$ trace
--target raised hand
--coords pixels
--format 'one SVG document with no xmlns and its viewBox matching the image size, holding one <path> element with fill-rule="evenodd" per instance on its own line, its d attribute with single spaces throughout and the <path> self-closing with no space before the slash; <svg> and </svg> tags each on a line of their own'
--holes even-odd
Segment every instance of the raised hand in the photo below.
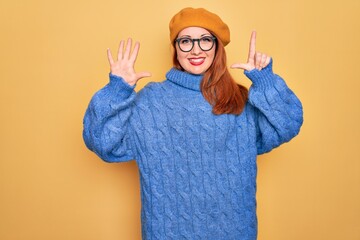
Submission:
<svg viewBox="0 0 360 240">
<path fill-rule="evenodd" d="M 135 61 L 136 61 L 140 45 L 138 42 L 135 43 L 133 51 L 131 53 L 132 43 L 132 38 L 128 38 L 124 52 L 124 40 L 121 40 L 119 46 L 117 59 L 115 62 L 112 56 L 110 49 L 107 49 L 107 54 L 111 72 L 114 75 L 121 77 L 130 85 L 134 85 L 142 78 L 151 76 L 150 72 L 140 72 L 136 73 L 134 67 Z"/>
<path fill-rule="evenodd" d="M 256 31 L 253 31 L 251 35 L 248 57 L 247 63 L 236 63 L 232 65 L 231 64 L 231 68 L 243 69 L 244 70 L 250 71 L 256 68 L 256 69 L 260 70 L 266 67 L 270 62 L 270 57 L 265 54 L 260 52 L 256 52 Z"/>
</svg>

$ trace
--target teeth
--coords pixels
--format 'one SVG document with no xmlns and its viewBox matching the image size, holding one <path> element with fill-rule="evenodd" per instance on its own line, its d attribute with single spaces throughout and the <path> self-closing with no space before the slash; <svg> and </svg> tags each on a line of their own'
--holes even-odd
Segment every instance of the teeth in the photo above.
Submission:
<svg viewBox="0 0 360 240">
<path fill-rule="evenodd" d="M 205 59 L 203 58 L 199 58 L 195 59 L 190 59 L 189 58 L 190 62 L 199 63 L 203 61 Z"/>
</svg>

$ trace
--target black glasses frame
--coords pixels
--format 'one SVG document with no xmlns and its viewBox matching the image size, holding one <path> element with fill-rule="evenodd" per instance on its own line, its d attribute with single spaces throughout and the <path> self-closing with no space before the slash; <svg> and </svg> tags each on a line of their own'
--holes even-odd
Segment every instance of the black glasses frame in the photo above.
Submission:
<svg viewBox="0 0 360 240">
<path fill-rule="evenodd" d="M 180 50 L 183 52 L 189 52 L 193 49 L 194 45 L 194 41 L 195 43 L 197 40 L 199 48 L 203 51 L 210 51 L 214 46 L 216 42 L 217 38 L 213 36 L 204 36 L 204 37 L 196 39 L 194 39 L 186 37 L 175 39 L 175 41 L 178 45 Z M 200 40 L 204 39 L 202 38 L 211 38 L 213 40 L 213 44 L 210 49 L 204 50 L 200 45 Z M 191 41 L 192 42 L 192 46 L 188 51 L 184 51 L 180 46 L 180 41 L 184 39 L 187 39 Z"/>
</svg>

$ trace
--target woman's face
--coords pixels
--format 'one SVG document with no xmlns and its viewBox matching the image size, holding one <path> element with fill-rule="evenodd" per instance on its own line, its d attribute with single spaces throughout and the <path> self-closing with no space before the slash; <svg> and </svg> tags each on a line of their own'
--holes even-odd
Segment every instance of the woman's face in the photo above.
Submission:
<svg viewBox="0 0 360 240">
<path fill-rule="evenodd" d="M 209 51 L 202 50 L 199 46 L 199 41 L 195 41 L 193 47 L 190 52 L 185 52 L 180 49 L 178 43 L 175 44 L 176 48 L 177 58 L 180 64 L 184 70 L 192 74 L 202 74 L 206 72 L 211 65 L 214 59 L 215 55 L 216 43 L 214 45 Z M 184 38 L 195 39 L 199 39 L 205 37 L 212 37 L 211 33 L 205 29 L 200 27 L 188 27 L 179 32 L 177 39 Z M 206 38 L 203 42 L 208 40 L 210 38 Z"/>
</svg>

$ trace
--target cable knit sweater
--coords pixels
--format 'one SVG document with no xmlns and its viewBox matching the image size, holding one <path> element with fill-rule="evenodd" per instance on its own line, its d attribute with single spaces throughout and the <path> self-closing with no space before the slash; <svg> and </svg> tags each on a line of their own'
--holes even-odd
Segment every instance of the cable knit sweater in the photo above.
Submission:
<svg viewBox="0 0 360 240">
<path fill-rule="evenodd" d="M 194 75 L 174 69 L 167 73 L 166 80 L 160 83 L 150 83 L 138 93 L 121 78 L 110 74 L 110 83 L 95 94 L 90 103 L 85 115 L 83 136 L 87 147 L 96 153 L 102 159 L 109 162 L 121 162 L 135 159 L 139 169 L 140 175 L 142 208 L 141 213 L 143 239 L 159 240 L 168 239 L 254 240 L 257 236 L 256 196 L 257 155 L 267 152 L 297 135 L 302 124 L 302 104 L 279 76 L 272 73 L 272 62 L 262 70 L 244 71 L 253 84 L 249 91 L 249 99 L 242 114 L 238 115 L 227 114 L 219 115 L 212 114 L 212 107 L 203 97 L 200 91 L 201 75 Z"/>
</svg>

